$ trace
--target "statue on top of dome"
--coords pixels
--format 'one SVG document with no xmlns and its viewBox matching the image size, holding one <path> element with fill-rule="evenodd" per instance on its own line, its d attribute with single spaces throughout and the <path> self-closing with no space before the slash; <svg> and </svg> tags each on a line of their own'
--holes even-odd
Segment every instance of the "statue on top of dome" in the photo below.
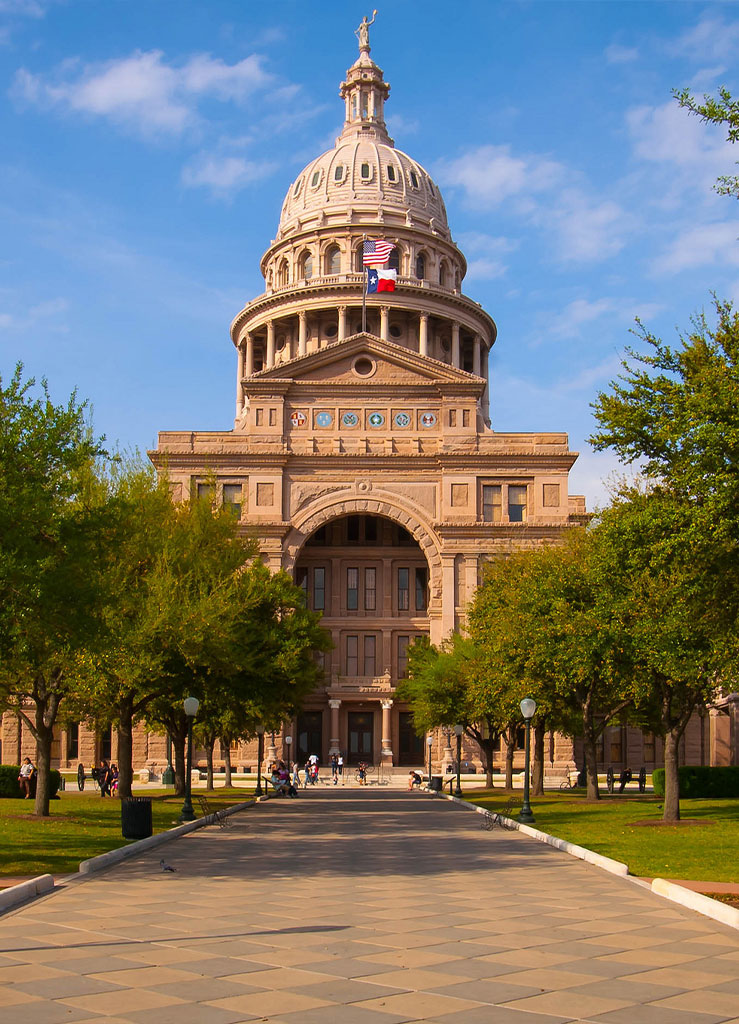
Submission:
<svg viewBox="0 0 739 1024">
<path fill-rule="evenodd" d="M 369 28 L 375 21 L 377 13 L 377 8 L 372 12 L 372 19 L 368 21 L 367 15 L 364 16 L 361 23 L 355 31 L 359 41 L 359 48 L 360 52 L 370 52 L 369 35 Z"/>
</svg>

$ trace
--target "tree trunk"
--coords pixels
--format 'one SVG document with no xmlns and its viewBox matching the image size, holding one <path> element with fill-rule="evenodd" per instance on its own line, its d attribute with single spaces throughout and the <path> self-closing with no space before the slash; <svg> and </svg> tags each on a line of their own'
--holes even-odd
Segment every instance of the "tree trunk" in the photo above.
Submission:
<svg viewBox="0 0 739 1024">
<path fill-rule="evenodd" d="M 37 776 L 34 814 L 41 816 L 49 816 L 49 796 L 50 786 L 51 752 L 53 733 L 53 729 L 46 726 L 43 722 L 43 717 L 37 708 L 36 723 L 36 760 Z"/>
<path fill-rule="evenodd" d="M 221 740 L 222 750 L 225 768 L 225 788 L 231 788 L 233 784 L 232 779 L 232 769 L 230 744 L 228 740 Z"/>
<path fill-rule="evenodd" d="M 171 734 L 174 758 L 174 763 L 173 765 L 175 774 L 174 793 L 175 796 L 184 796 L 185 790 L 185 770 L 186 772 L 185 758 L 186 734 L 182 734 L 177 730 L 172 730 Z"/>
<path fill-rule="evenodd" d="M 209 736 L 205 738 L 206 762 L 206 773 L 207 777 L 206 782 L 206 789 L 210 791 L 214 790 L 214 749 L 216 740 L 215 736 Z"/>
<path fill-rule="evenodd" d="M 485 770 L 486 774 L 486 788 L 494 788 L 494 749 L 495 739 L 491 731 L 488 729 L 488 736 L 484 745 L 484 749 L 486 756 Z"/>
<path fill-rule="evenodd" d="M 583 713 L 583 737 L 585 753 L 586 781 L 587 788 L 586 801 L 591 802 L 600 800 L 600 795 L 598 782 L 596 736 L 592 715 L 589 704 L 586 704 Z"/>
<path fill-rule="evenodd" d="M 664 749 L 665 789 L 663 817 L 664 821 L 680 821 L 679 782 L 679 741 L 683 731 L 678 724 L 665 734 Z"/>
<path fill-rule="evenodd" d="M 533 761 L 531 781 L 531 795 L 536 796 L 544 796 L 544 757 L 546 726 L 546 721 L 543 719 L 537 721 L 534 727 L 534 740 Z"/>
<path fill-rule="evenodd" d="M 516 729 L 512 726 L 507 730 L 505 735 L 506 749 L 505 776 L 505 786 L 506 790 L 513 790 L 513 770 L 514 756 L 516 745 Z"/>
<path fill-rule="evenodd" d="M 119 719 L 117 728 L 118 746 L 118 762 L 119 776 L 118 793 L 121 798 L 130 798 L 132 794 L 133 770 L 133 713 L 131 707 L 125 704 L 119 708 Z"/>
</svg>

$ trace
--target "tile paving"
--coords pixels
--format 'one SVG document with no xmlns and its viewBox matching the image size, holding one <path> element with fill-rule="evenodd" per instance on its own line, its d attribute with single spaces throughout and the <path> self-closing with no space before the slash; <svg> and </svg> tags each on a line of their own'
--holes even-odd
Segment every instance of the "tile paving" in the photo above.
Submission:
<svg viewBox="0 0 739 1024">
<path fill-rule="evenodd" d="M 95 876 L 72 880 L 59 890 L 0 918 L 0 1023 L 29 1024 L 233 1024 L 255 1020 L 272 1024 L 521 1024 L 739 1024 L 739 932 L 668 903 L 648 891 L 515 833 L 480 831 L 475 816 L 451 804 L 414 793 L 325 791 L 302 793 L 299 801 L 271 801 L 237 815 L 230 830 L 204 829 L 174 842 L 166 852 L 177 873 L 162 874 L 157 850 Z"/>
</svg>

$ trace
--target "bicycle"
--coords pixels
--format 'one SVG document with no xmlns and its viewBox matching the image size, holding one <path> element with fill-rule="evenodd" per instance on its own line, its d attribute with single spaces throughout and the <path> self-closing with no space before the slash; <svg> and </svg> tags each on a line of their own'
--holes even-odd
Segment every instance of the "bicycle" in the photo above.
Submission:
<svg viewBox="0 0 739 1024">
<path fill-rule="evenodd" d="M 370 777 L 376 775 L 378 769 L 373 765 L 360 762 L 355 771 L 355 780 L 361 785 L 365 785 L 369 783 Z"/>
</svg>

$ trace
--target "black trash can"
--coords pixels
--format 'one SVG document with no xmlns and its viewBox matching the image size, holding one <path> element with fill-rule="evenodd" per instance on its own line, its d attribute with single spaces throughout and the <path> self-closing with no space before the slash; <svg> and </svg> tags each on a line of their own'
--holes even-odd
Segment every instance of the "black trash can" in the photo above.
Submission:
<svg viewBox="0 0 739 1024">
<path fill-rule="evenodd" d="M 430 780 L 429 787 L 431 791 L 437 792 L 441 792 L 443 787 L 443 777 L 439 776 L 432 776 Z"/>
<path fill-rule="evenodd" d="M 141 797 L 121 798 L 121 818 L 122 834 L 125 839 L 138 840 L 150 837 L 153 833 L 152 812 L 152 798 Z"/>
</svg>

